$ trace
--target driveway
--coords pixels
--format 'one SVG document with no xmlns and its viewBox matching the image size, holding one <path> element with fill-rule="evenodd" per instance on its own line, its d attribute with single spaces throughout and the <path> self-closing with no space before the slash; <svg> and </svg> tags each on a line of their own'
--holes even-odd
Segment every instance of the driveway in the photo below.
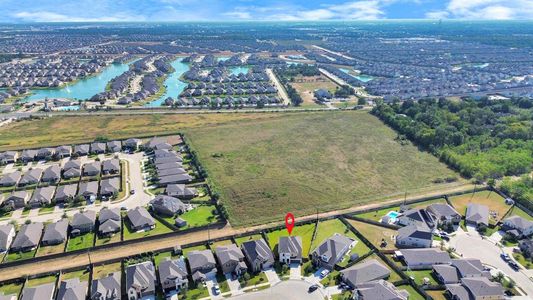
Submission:
<svg viewBox="0 0 533 300">
<path fill-rule="evenodd" d="M 228 299 L 249 300 L 270 300 L 274 299 L 293 300 L 300 300 L 304 299 L 309 300 L 322 300 L 325 298 L 325 294 L 321 289 L 317 290 L 312 293 L 307 293 L 308 289 L 311 284 L 307 282 L 300 280 L 286 280 L 288 281 L 283 281 L 267 289 L 260 291 L 256 292 L 252 292 L 237 296 L 233 296 Z"/>
<path fill-rule="evenodd" d="M 273 268 L 267 268 L 269 269 L 265 269 L 264 272 L 270 284 L 273 285 L 281 281 L 279 278 L 279 277 Z"/>
<path fill-rule="evenodd" d="M 302 278 L 301 271 L 301 265 L 297 263 L 296 263 L 291 264 L 289 268 L 290 274 L 290 279 L 300 279 Z"/>
<path fill-rule="evenodd" d="M 239 282 L 237 279 L 232 279 L 232 275 L 229 273 L 228 273 L 224 275 L 226 277 L 229 288 L 232 295 L 238 295 L 243 293 Z"/>
<path fill-rule="evenodd" d="M 500 271 L 514 280 L 519 288 L 520 287 L 530 298 L 533 298 L 533 281 L 529 278 L 524 270 L 515 271 L 504 261 L 500 257 L 502 250 L 494 242 L 487 238 L 481 236 L 475 231 L 469 231 L 465 233 L 459 233 L 450 239 L 450 246 L 456 249 L 456 252 L 460 254 L 465 258 L 476 258 L 481 260 L 481 262 L 494 268 Z"/>
<path fill-rule="evenodd" d="M 222 298 L 224 297 L 220 294 L 218 295 L 214 295 L 213 292 L 213 287 L 218 283 L 215 276 L 210 276 L 206 281 L 206 286 L 208 290 L 209 294 L 212 299 L 217 299 Z"/>
</svg>

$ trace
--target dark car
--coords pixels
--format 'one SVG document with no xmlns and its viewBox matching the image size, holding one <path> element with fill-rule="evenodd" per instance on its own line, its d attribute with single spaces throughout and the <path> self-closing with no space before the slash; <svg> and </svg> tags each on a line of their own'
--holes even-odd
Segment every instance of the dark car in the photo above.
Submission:
<svg viewBox="0 0 533 300">
<path fill-rule="evenodd" d="M 314 284 L 315 285 L 311 285 L 308 289 L 308 293 L 311 293 L 318 289 L 319 287 L 318 285 Z"/>
<path fill-rule="evenodd" d="M 135 194 L 135 190 L 133 189 L 131 190 L 130 191 L 131 196 L 132 195 Z"/>
<path fill-rule="evenodd" d="M 510 267 L 516 271 L 518 271 L 520 269 L 519 265 L 515 262 L 513 261 L 511 261 L 508 263 Z"/>
</svg>

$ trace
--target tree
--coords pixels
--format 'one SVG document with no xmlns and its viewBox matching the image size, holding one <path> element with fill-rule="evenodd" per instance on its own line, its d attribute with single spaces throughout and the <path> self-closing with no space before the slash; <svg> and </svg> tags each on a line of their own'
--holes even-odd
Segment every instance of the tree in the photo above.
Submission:
<svg viewBox="0 0 533 300">
<path fill-rule="evenodd" d="M 243 277 L 244 282 L 245 282 L 247 283 L 251 278 L 250 274 L 247 272 L 245 274 L 244 272 L 242 279 Z"/>
<path fill-rule="evenodd" d="M 366 105 L 367 103 L 367 102 L 366 98 L 359 98 L 358 101 L 358 105 Z"/>
</svg>

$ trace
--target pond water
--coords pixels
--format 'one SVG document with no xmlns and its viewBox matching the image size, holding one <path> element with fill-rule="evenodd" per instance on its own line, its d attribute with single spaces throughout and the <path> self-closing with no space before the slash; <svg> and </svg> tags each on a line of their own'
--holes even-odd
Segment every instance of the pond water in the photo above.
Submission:
<svg viewBox="0 0 533 300">
<path fill-rule="evenodd" d="M 353 74 L 353 70 L 344 68 L 339 68 L 341 71 L 354 77 L 363 82 L 367 82 L 372 80 L 375 78 L 372 76 L 363 74 L 355 75 Z"/>
<path fill-rule="evenodd" d="M 180 78 L 190 67 L 187 63 L 182 62 L 183 58 L 182 56 L 171 62 L 172 67 L 176 70 L 168 76 L 164 83 L 166 90 L 164 94 L 160 98 L 144 105 L 147 107 L 157 107 L 161 105 L 167 97 L 177 98 L 180 93 L 184 90 L 188 83 L 181 81 Z"/>
<path fill-rule="evenodd" d="M 22 99 L 22 102 L 31 102 L 47 98 L 65 98 L 75 100 L 84 100 L 88 99 L 94 95 L 104 91 L 107 84 L 110 80 L 128 70 L 131 62 L 126 64 L 118 63 L 114 63 L 104 68 L 104 70 L 94 76 L 91 76 L 80 80 L 72 84 L 59 88 L 32 89 L 32 94 Z"/>
</svg>

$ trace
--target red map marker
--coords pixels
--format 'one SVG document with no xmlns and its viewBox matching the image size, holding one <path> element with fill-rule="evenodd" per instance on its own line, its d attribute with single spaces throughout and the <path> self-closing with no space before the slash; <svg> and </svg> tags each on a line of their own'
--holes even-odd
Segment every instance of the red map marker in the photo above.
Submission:
<svg viewBox="0 0 533 300">
<path fill-rule="evenodd" d="M 288 212 L 285 218 L 285 222 L 287 231 L 288 231 L 289 235 L 291 235 L 292 230 L 294 227 L 295 223 L 295 219 L 293 214 Z"/>
</svg>

